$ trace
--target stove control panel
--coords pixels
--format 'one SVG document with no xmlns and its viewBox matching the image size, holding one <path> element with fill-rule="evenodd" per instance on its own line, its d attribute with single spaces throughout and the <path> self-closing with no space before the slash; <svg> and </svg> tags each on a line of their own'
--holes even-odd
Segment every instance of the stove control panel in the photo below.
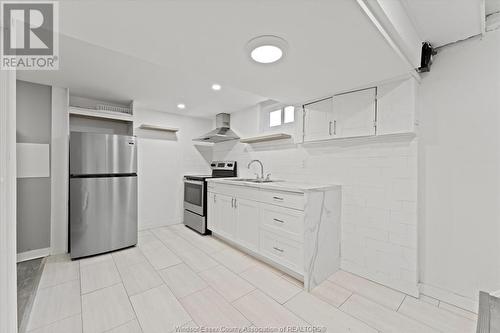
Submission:
<svg viewBox="0 0 500 333">
<path fill-rule="evenodd" d="M 212 160 L 211 165 L 212 170 L 235 170 L 236 168 L 236 161 L 213 161 Z"/>
</svg>

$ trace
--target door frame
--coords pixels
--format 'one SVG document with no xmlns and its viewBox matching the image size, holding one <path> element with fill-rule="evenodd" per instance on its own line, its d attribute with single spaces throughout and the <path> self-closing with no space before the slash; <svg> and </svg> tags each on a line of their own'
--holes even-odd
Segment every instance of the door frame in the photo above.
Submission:
<svg viewBox="0 0 500 333">
<path fill-rule="evenodd" d="M 17 332 L 17 277 L 16 254 L 16 136 L 16 72 L 9 70 L 0 70 L 0 296 L 0 332 L 5 332 L 12 333 Z"/>
</svg>

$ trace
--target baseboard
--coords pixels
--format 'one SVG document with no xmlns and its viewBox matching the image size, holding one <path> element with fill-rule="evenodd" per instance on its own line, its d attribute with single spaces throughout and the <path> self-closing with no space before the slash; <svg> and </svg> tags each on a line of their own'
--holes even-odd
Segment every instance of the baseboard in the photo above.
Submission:
<svg viewBox="0 0 500 333">
<path fill-rule="evenodd" d="M 48 256 L 50 253 L 51 249 L 49 248 L 45 248 L 41 249 L 38 249 L 24 252 L 20 253 L 17 254 L 17 262 L 21 262 L 39 258 Z"/>
<path fill-rule="evenodd" d="M 452 292 L 444 289 L 423 283 L 420 283 L 420 289 L 421 293 L 447 303 L 454 305 L 458 307 L 472 312 L 478 314 L 478 309 L 479 303 L 477 299 L 472 299 Z"/>
</svg>

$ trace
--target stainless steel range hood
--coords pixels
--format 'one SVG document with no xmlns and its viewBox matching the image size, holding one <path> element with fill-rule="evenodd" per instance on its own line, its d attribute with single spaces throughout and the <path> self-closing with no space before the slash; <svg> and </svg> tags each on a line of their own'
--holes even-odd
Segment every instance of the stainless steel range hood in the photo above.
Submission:
<svg viewBox="0 0 500 333">
<path fill-rule="evenodd" d="M 193 140 L 194 141 L 209 142 L 216 143 L 225 141 L 236 140 L 240 139 L 240 137 L 230 129 L 230 115 L 226 113 L 220 113 L 216 115 L 216 129 L 209 132 Z"/>
</svg>

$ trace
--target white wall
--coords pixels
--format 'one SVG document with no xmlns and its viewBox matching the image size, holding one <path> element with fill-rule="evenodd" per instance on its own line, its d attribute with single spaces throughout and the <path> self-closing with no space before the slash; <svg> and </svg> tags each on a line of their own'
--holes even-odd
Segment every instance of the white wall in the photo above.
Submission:
<svg viewBox="0 0 500 333">
<path fill-rule="evenodd" d="M 419 187 L 421 207 L 420 254 L 421 280 L 424 285 L 423 292 L 474 310 L 479 290 L 492 291 L 500 289 L 500 31 L 487 33 L 486 38 L 470 40 L 441 50 L 436 57 L 430 73 L 424 76 L 421 84 L 420 113 L 421 138 L 420 143 Z"/>
<path fill-rule="evenodd" d="M 30 178 L 24 178 L 19 173 L 17 181 L 17 249 L 19 256 L 19 260 L 33 259 L 35 257 L 43 256 L 50 252 L 51 234 L 51 175 L 40 168 L 35 167 Z M 46 167 L 50 167 L 48 163 L 51 140 L 52 97 L 51 86 L 18 80 L 16 84 L 16 138 L 18 143 L 32 143 L 45 145 L 43 150 L 46 155 L 40 162 L 46 162 Z M 20 159 L 16 163 L 31 162 L 22 158 L 24 154 L 19 154 Z M 17 170 L 21 170 L 25 167 L 20 166 Z M 32 156 L 32 158 L 39 158 L 39 156 Z"/>
<path fill-rule="evenodd" d="M 138 137 L 138 163 L 139 229 L 155 226 L 182 223 L 183 213 L 183 175 L 188 174 L 210 174 L 209 164 L 212 159 L 212 148 L 207 146 L 194 146 L 192 139 L 201 135 L 213 129 L 213 121 L 208 119 L 186 117 L 164 112 L 140 109 L 135 111 L 135 133 Z M 178 134 L 173 134 L 136 129 L 142 124 L 146 124 L 179 128 Z"/>
<path fill-rule="evenodd" d="M 258 168 L 248 170 L 247 165 L 250 160 L 256 158 L 262 160 L 266 172 L 272 172 L 272 178 L 320 183 L 342 184 L 342 268 L 349 271 L 414 295 L 418 294 L 417 287 L 417 220 L 416 216 L 417 178 L 417 141 L 413 136 L 404 136 L 389 138 L 359 139 L 310 144 L 294 144 L 294 139 L 279 142 L 247 145 L 234 141 L 219 144 L 214 147 L 214 159 L 238 160 L 240 177 L 253 177 Z M 233 113 L 230 126 L 241 137 L 257 135 L 259 131 L 259 108 Z"/>
</svg>

